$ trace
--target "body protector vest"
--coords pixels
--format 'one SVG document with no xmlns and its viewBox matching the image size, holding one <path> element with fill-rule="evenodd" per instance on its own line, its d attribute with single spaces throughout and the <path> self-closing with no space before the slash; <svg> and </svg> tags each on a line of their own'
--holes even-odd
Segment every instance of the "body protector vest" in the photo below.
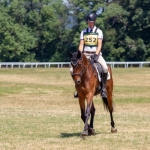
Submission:
<svg viewBox="0 0 150 150">
<path fill-rule="evenodd" d="M 90 46 L 91 47 L 99 45 L 98 44 L 98 33 L 95 33 L 97 32 L 97 28 L 96 27 L 95 32 L 89 32 L 88 33 L 88 29 L 87 27 L 87 31 L 86 34 L 85 32 L 83 36 L 84 38 L 84 46 Z"/>
</svg>

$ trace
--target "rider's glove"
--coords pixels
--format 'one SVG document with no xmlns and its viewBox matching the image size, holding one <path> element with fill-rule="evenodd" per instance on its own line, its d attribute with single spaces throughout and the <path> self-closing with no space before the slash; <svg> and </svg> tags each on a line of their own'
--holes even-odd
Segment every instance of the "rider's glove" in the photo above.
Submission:
<svg viewBox="0 0 150 150">
<path fill-rule="evenodd" d="M 94 54 L 90 56 L 91 60 L 96 61 L 96 63 L 99 57 L 97 54 Z"/>
</svg>

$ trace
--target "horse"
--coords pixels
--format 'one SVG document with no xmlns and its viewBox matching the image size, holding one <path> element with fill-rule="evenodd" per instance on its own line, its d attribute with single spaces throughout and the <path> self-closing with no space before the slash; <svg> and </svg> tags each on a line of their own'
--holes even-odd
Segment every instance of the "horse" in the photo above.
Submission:
<svg viewBox="0 0 150 150">
<path fill-rule="evenodd" d="M 79 103 L 81 112 L 81 118 L 84 124 L 84 128 L 82 134 L 81 132 L 81 136 L 95 135 L 93 134 L 95 134 L 94 125 L 93 127 L 95 113 L 95 109 L 94 105 L 93 100 L 94 95 L 96 95 L 100 93 L 100 92 L 101 91 L 97 92 L 97 88 L 99 85 L 100 84 L 96 74 L 96 70 L 95 70 L 90 62 L 83 53 L 78 50 L 77 52 L 71 53 L 69 50 L 68 52 L 71 58 L 71 64 L 73 71 L 71 74 L 73 81 L 74 81 L 76 90 L 77 90 Z M 113 99 L 112 101 L 113 84 L 112 71 L 110 67 L 108 65 L 108 70 L 110 74 L 110 78 L 111 79 L 107 80 L 106 86 L 107 94 L 107 98 L 102 98 L 104 106 L 105 109 L 109 111 L 111 120 L 111 132 L 113 133 L 117 132 L 117 129 L 115 127 L 115 123 L 113 119 Z M 85 99 L 87 103 L 87 106 L 85 106 Z M 90 124 L 88 124 L 88 121 L 90 117 Z"/>
</svg>

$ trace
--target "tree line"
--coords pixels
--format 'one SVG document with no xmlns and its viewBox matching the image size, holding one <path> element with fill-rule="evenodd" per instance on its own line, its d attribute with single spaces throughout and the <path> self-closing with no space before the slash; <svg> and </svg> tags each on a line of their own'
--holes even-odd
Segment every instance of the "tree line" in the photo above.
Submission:
<svg viewBox="0 0 150 150">
<path fill-rule="evenodd" d="M 65 3 L 61 0 L 10 0 L 9 2 L 6 0 L 0 0 L 0 11 L 1 9 L 0 18 L 0 62 L 26 62 L 28 61 L 33 62 L 37 61 L 42 62 L 49 62 L 70 61 L 67 52 L 69 50 L 73 52 L 78 49 L 80 33 L 84 29 L 88 27 L 85 21 L 85 16 L 90 12 L 95 12 L 97 15 L 96 26 L 102 30 L 104 35 L 102 51 L 104 58 L 108 61 L 150 61 L 150 38 L 149 34 L 150 28 L 150 0 L 95 0 L 91 1 L 81 0 L 68 0 L 68 3 Z"/>
</svg>

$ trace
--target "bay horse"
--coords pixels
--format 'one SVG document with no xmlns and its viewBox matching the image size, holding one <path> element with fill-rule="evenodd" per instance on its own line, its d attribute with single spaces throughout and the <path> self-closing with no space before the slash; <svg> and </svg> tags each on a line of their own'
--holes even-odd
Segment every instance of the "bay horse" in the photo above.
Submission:
<svg viewBox="0 0 150 150">
<path fill-rule="evenodd" d="M 95 109 L 94 105 L 93 100 L 94 95 L 96 95 L 100 93 L 100 92 L 101 91 L 97 92 L 97 87 L 98 87 L 100 83 L 99 83 L 98 79 L 95 74 L 96 70 L 94 71 L 92 66 L 90 62 L 83 53 L 82 53 L 78 50 L 77 52 L 71 53 L 69 50 L 68 52 L 71 58 L 71 64 L 73 71 L 71 75 L 75 84 L 75 88 L 76 88 L 78 94 L 79 102 L 81 113 L 81 119 L 83 120 L 84 124 L 84 128 L 82 134 L 81 132 L 81 136 L 95 135 L 95 131 L 93 125 L 95 113 Z M 105 108 L 109 111 L 111 120 L 111 132 L 113 133 L 117 132 L 117 129 L 115 127 L 115 123 L 113 119 L 113 103 L 112 99 L 113 85 L 113 81 L 111 68 L 108 65 L 108 70 L 110 74 L 110 78 L 111 79 L 107 80 L 106 86 L 107 94 L 107 98 L 102 98 L 104 106 L 104 108 Z M 85 99 L 87 102 L 87 107 L 85 107 Z M 90 117 L 90 124 L 88 124 L 88 121 Z"/>
</svg>

